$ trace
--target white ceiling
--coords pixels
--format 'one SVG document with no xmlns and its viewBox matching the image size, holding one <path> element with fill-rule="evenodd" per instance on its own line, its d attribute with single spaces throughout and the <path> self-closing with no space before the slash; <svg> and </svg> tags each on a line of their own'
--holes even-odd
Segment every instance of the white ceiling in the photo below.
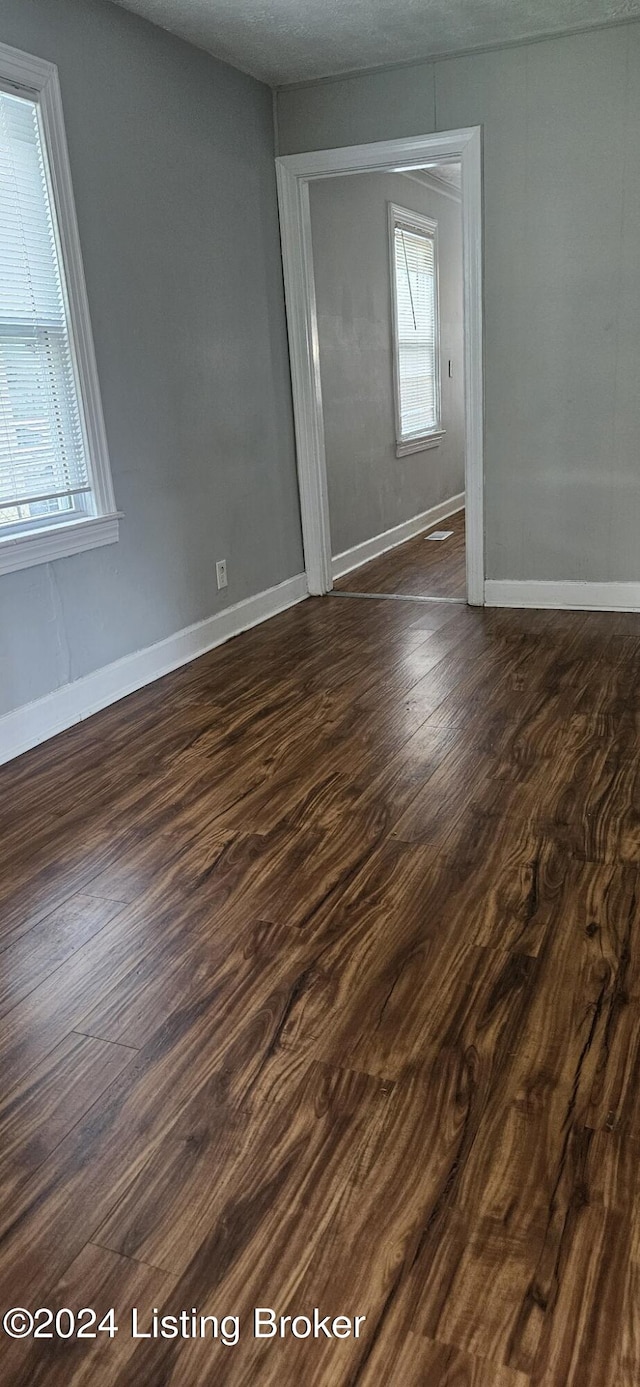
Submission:
<svg viewBox="0 0 640 1387">
<path fill-rule="evenodd" d="M 431 180 L 435 179 L 448 184 L 459 191 L 461 190 L 461 163 L 453 162 L 455 163 L 446 163 L 428 164 L 424 166 L 426 170 L 430 171 L 430 176 Z"/>
<path fill-rule="evenodd" d="M 273 85 L 430 57 L 434 55 L 588 27 L 640 15 L 640 0 L 115 0 L 120 4 Z"/>
</svg>

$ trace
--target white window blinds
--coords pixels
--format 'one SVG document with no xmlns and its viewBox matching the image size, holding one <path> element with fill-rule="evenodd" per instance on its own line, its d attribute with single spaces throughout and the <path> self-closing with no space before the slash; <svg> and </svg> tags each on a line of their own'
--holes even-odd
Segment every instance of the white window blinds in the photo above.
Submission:
<svg viewBox="0 0 640 1387">
<path fill-rule="evenodd" d="M 396 363 L 399 427 L 399 441 L 417 438 L 439 428 L 437 316 L 435 241 L 433 234 L 395 221 L 393 243 L 396 311 Z"/>
<path fill-rule="evenodd" d="M 90 482 L 86 446 L 71 349 L 64 288 L 36 102 L 0 91 L 0 533 L 85 514 Z"/>
</svg>

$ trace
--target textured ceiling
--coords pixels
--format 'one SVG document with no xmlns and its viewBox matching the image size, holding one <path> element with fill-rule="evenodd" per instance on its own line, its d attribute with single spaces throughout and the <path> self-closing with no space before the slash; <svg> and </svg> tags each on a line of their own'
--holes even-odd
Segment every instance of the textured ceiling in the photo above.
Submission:
<svg viewBox="0 0 640 1387">
<path fill-rule="evenodd" d="M 435 177 L 439 181 L 447 183 L 458 190 L 461 190 L 461 163 L 453 162 L 455 163 L 444 163 L 428 164 L 423 167 L 430 172 L 431 179 Z M 420 171 L 416 171 L 414 176 L 420 177 Z"/>
<path fill-rule="evenodd" d="M 273 85 L 430 57 L 434 55 L 593 26 L 640 15 L 640 0 L 115 0 L 137 13 Z"/>
</svg>

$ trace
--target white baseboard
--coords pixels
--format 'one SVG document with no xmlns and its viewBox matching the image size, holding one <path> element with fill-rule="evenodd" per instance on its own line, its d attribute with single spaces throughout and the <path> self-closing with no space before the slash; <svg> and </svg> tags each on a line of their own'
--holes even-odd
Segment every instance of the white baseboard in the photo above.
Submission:
<svg viewBox="0 0 640 1387">
<path fill-rule="evenodd" d="M 8 761 L 87 717 L 203 654 L 242 632 L 278 614 L 308 596 L 306 575 L 297 576 L 229 607 L 150 646 L 122 658 L 52 692 L 42 698 L 18 708 L 0 718 L 0 765 Z"/>
<path fill-rule="evenodd" d="M 608 611 L 640 611 L 640 582 L 527 581 L 507 580 L 486 580 L 485 585 L 485 606 L 496 607 Z"/>
<path fill-rule="evenodd" d="M 465 492 L 456 495 L 403 523 L 385 532 L 359 544 L 337 555 L 332 558 L 332 576 L 335 580 L 372 559 L 377 557 L 432 527 L 440 521 L 463 509 L 465 504 Z"/>
</svg>

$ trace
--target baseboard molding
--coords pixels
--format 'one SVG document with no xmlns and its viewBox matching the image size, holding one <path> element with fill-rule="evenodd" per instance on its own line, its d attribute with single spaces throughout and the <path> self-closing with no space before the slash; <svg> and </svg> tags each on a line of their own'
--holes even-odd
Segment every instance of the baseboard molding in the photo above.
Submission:
<svg viewBox="0 0 640 1387">
<path fill-rule="evenodd" d="M 303 600 L 308 594 L 305 574 L 297 576 L 229 607 L 150 646 L 124 657 L 7 714 L 0 718 L 0 764 L 5 763 L 89 716 L 203 654 L 242 632 L 272 617 Z"/>
<path fill-rule="evenodd" d="M 527 581 L 505 580 L 486 580 L 485 585 L 485 606 L 496 607 L 607 611 L 640 611 L 640 582 Z"/>
<path fill-rule="evenodd" d="M 449 517 L 464 508 L 466 493 L 462 492 L 397 526 L 341 553 L 332 558 L 332 578 L 339 578 L 364 564 L 436 525 L 440 521 Z"/>
</svg>

